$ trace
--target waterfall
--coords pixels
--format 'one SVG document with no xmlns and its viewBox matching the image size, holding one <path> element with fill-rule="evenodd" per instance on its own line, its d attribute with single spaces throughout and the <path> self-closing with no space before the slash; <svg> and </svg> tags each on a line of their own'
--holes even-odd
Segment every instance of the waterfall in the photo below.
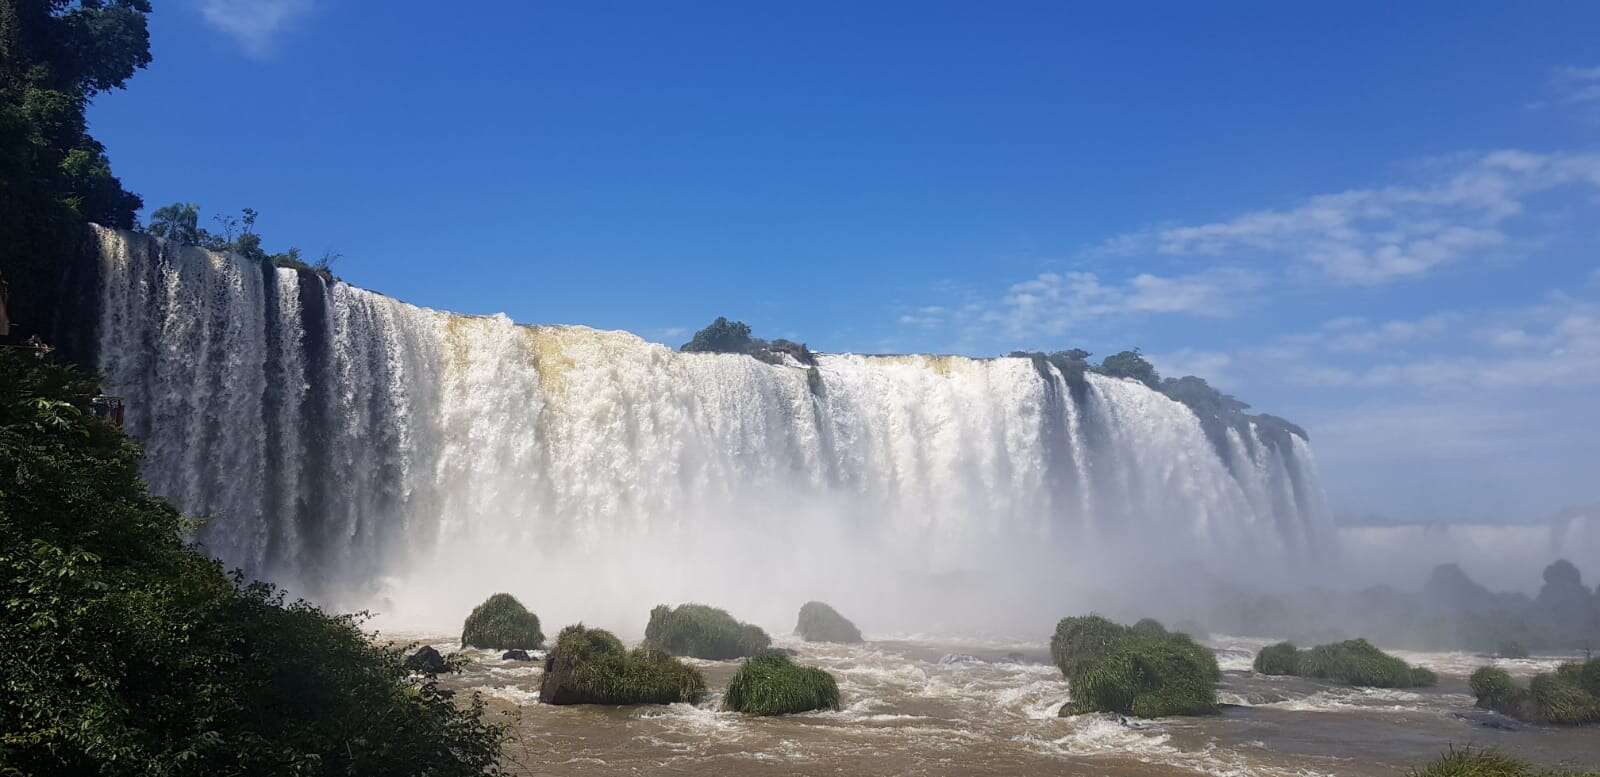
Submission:
<svg viewBox="0 0 1600 777">
<path fill-rule="evenodd" d="M 1185 406 L 1134 382 L 1089 373 L 1076 388 L 1052 365 L 1023 358 L 819 355 L 815 366 L 768 364 L 746 356 L 677 352 L 626 333 L 571 326 L 523 326 L 501 316 L 464 316 L 423 308 L 303 271 L 265 267 L 227 255 L 103 229 L 99 363 L 109 392 L 126 398 L 126 429 L 144 444 L 150 488 L 205 521 L 195 539 L 223 561 L 322 601 L 445 622 L 494 590 L 511 590 L 559 617 L 637 619 L 655 602 L 708 598 L 782 620 L 804 599 L 834 597 L 887 619 L 948 616 L 959 601 L 979 610 L 1054 609 L 1093 576 L 1113 570 L 1295 568 L 1324 554 L 1331 542 L 1310 447 L 1297 436 L 1286 444 L 1234 431 L 1218 445 Z"/>
</svg>

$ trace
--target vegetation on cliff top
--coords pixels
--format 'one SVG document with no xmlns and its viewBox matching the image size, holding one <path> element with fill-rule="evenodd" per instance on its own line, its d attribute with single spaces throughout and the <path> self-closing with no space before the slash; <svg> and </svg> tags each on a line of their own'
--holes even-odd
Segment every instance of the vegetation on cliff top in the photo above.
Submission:
<svg viewBox="0 0 1600 777">
<path fill-rule="evenodd" d="M 744 354 L 772 364 L 783 364 L 785 354 L 804 366 L 816 366 L 815 357 L 803 343 L 796 343 L 782 338 L 770 341 L 754 337 L 750 326 L 742 321 L 730 321 L 724 317 L 719 317 L 710 324 L 695 333 L 690 341 L 679 347 L 682 352 L 695 352 Z"/>
<path fill-rule="evenodd" d="M 1506 671 L 1496 667 L 1486 666 L 1474 671 L 1469 681 L 1477 706 L 1496 711 L 1519 720 L 1564 725 L 1583 725 L 1600 723 L 1600 659 L 1591 659 L 1584 662 L 1563 663 L 1552 673 L 1539 673 L 1532 678 L 1526 687 L 1518 686 Z"/>
<path fill-rule="evenodd" d="M 816 710 L 840 708 L 839 692 L 835 678 L 822 669 L 795 664 L 789 657 L 780 653 L 766 652 L 747 659 L 731 680 L 724 698 L 724 709 L 755 715 L 782 715 Z"/>
<path fill-rule="evenodd" d="M 814 642 L 859 643 L 863 641 L 862 634 L 856 626 L 829 605 L 819 601 L 811 601 L 804 604 L 799 611 L 795 633 L 805 640 Z"/>
<path fill-rule="evenodd" d="M 555 705 L 578 704 L 601 704 L 606 705 L 696 703 L 705 695 L 705 682 L 699 671 L 655 648 L 646 646 L 627 651 L 619 640 L 610 632 L 577 624 L 565 628 L 560 632 L 546 659 L 539 697 L 541 702 Z"/>
<path fill-rule="evenodd" d="M 91 401 L 98 387 L 78 372 L 9 349 L 0 349 L 0 640 L 22 671 L 0 672 L 0 773 L 135 775 L 153 774 L 306 773 L 473 775 L 495 772 L 504 730 L 486 720 L 481 699 L 464 705 L 428 677 L 416 678 L 404 666 L 403 648 L 377 645 L 352 616 L 331 616 L 304 602 L 289 603 L 269 584 L 244 582 L 180 541 L 186 520 L 162 500 L 150 496 L 138 476 L 141 450 L 117 429 L 93 416 Z"/>
<path fill-rule="evenodd" d="M 1299 650 L 1291 643 L 1281 643 L 1263 648 L 1257 655 L 1253 664 L 1256 671 L 1271 675 L 1290 675 L 1324 680 L 1354 686 L 1386 688 L 1403 688 L 1433 686 L 1437 681 L 1436 674 L 1424 668 L 1413 666 L 1380 650 L 1363 638 L 1322 645 L 1306 650 Z"/>
<path fill-rule="evenodd" d="M 727 660 L 752 656 L 770 646 L 771 640 L 762 628 L 737 621 L 727 611 L 701 604 L 690 603 L 674 608 L 662 604 L 652 609 L 645 633 L 647 643 L 672 655 L 687 656 L 710 660 Z"/>
<path fill-rule="evenodd" d="M 465 620 L 462 631 L 461 642 L 463 646 L 499 650 L 531 650 L 540 648 L 545 640 L 538 617 L 529 611 L 513 596 L 507 593 L 496 593 L 474 609 Z"/>
<path fill-rule="evenodd" d="M 1143 621 L 1136 627 L 1123 626 L 1096 615 L 1063 618 L 1058 624 L 1051 643 L 1052 657 L 1070 684 L 1072 701 L 1061 709 L 1062 716 L 1090 712 L 1113 712 L 1141 717 L 1208 714 L 1217 710 L 1216 685 L 1221 676 L 1214 654 L 1185 634 L 1169 631 L 1153 620 Z"/>
</svg>

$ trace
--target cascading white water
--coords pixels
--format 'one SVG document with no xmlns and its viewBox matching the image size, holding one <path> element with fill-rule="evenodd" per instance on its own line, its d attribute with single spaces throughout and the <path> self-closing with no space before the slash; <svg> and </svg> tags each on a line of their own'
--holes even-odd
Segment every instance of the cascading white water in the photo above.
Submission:
<svg viewBox="0 0 1600 777">
<path fill-rule="evenodd" d="M 448 622 L 493 590 L 516 591 L 556 623 L 585 618 L 629 631 L 653 603 L 707 598 L 780 623 L 806 598 L 833 598 L 890 624 L 1059 607 L 1075 586 L 1120 567 L 1146 575 L 1163 568 L 1293 567 L 1320 555 L 1329 541 L 1314 461 L 1303 439 L 1277 445 L 1232 431 L 1221 455 L 1188 408 L 1136 383 L 1091 374 L 1075 388 L 1057 368 L 1023 358 L 821 355 L 814 370 L 735 355 L 679 353 L 628 334 L 571 326 L 521 326 L 502 316 L 460 316 L 414 306 L 348 285 L 125 233 L 100 230 L 103 288 L 99 358 L 109 391 L 127 398 L 127 429 L 145 443 L 152 490 L 210 521 L 197 537 L 223 560 L 329 602 L 374 606 L 400 620 Z"/>
</svg>

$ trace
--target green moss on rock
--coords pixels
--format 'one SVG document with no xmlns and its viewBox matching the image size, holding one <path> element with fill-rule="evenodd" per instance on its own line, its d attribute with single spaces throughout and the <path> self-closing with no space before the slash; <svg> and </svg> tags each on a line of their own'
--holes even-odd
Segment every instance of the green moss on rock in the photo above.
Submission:
<svg viewBox="0 0 1600 777">
<path fill-rule="evenodd" d="M 819 601 L 811 601 L 803 605 L 799 612 L 795 633 L 807 642 L 858 643 L 863 641 L 861 633 L 855 625 L 827 604 Z"/>
<path fill-rule="evenodd" d="M 1052 656 L 1071 686 L 1072 701 L 1061 709 L 1062 716 L 1092 712 L 1113 712 L 1143 717 L 1207 714 L 1217 710 L 1216 685 L 1221 675 L 1213 653 L 1185 634 L 1168 631 L 1157 622 L 1148 620 L 1130 628 L 1093 615 L 1061 619 L 1051 644 Z"/>
<path fill-rule="evenodd" d="M 1495 667 L 1483 667 L 1474 672 L 1469 681 L 1478 707 L 1494 710 L 1519 720 L 1564 725 L 1590 725 L 1600 723 L 1600 659 L 1593 659 L 1586 662 L 1562 664 L 1554 673 L 1541 673 L 1534 676 L 1526 688 L 1517 686 L 1508 673 Z"/>
<path fill-rule="evenodd" d="M 761 628 L 737 621 L 725 610 L 700 604 L 684 604 L 676 608 L 660 605 L 653 609 L 645 633 L 647 643 L 672 655 L 693 657 L 710 660 L 728 660 L 753 656 L 769 647 L 772 640 Z"/>
<path fill-rule="evenodd" d="M 786 654 L 765 652 L 746 660 L 730 682 L 724 698 L 724 709 L 755 715 L 779 715 L 825 709 L 840 709 L 839 692 L 835 679 L 825 670 L 795 664 Z"/>
<path fill-rule="evenodd" d="M 1290 675 L 1323 680 L 1354 686 L 1392 688 L 1426 687 L 1436 684 L 1438 678 L 1431 670 L 1411 665 L 1382 651 L 1362 638 L 1323 645 L 1306 650 L 1298 650 L 1290 643 L 1280 643 L 1263 648 L 1253 663 L 1254 668 L 1263 674 Z"/>
<path fill-rule="evenodd" d="M 473 610 L 464 622 L 461 640 L 463 646 L 499 650 L 521 649 L 526 650 L 538 649 L 543 645 L 544 639 L 538 617 L 529 611 L 511 594 L 497 592 Z"/>
<path fill-rule="evenodd" d="M 578 704 L 601 704 L 606 705 L 696 703 L 704 697 L 706 685 L 699 671 L 656 649 L 643 647 L 628 651 L 612 633 L 599 629 L 590 629 L 578 624 L 562 629 L 546 660 L 540 695 L 540 702 L 557 705 Z"/>
</svg>

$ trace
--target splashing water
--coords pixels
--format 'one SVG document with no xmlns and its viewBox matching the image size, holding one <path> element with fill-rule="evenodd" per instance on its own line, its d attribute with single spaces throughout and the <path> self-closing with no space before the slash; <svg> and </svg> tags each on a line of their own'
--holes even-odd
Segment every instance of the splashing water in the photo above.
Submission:
<svg viewBox="0 0 1600 777">
<path fill-rule="evenodd" d="M 145 444 L 151 489 L 210 521 L 196 537 L 224 561 L 329 603 L 372 607 L 416 625 L 448 623 L 493 590 L 533 597 L 549 622 L 634 623 L 653 602 L 711 599 L 753 619 L 787 626 L 795 604 L 813 597 L 840 601 L 879 627 L 949 629 L 1043 613 L 1056 618 L 1073 591 L 1100 584 L 1115 568 L 1290 568 L 1325 554 L 1330 543 L 1312 452 L 1299 437 L 1285 445 L 1234 432 L 1216 448 L 1189 409 L 1136 383 L 1091 374 L 1076 386 L 1052 366 L 1020 358 L 821 355 L 816 366 L 767 364 L 745 356 L 676 352 L 626 333 L 448 314 L 300 272 L 100 229 L 102 277 L 99 360 L 109 391 L 127 398 L 127 429 Z"/>
</svg>

